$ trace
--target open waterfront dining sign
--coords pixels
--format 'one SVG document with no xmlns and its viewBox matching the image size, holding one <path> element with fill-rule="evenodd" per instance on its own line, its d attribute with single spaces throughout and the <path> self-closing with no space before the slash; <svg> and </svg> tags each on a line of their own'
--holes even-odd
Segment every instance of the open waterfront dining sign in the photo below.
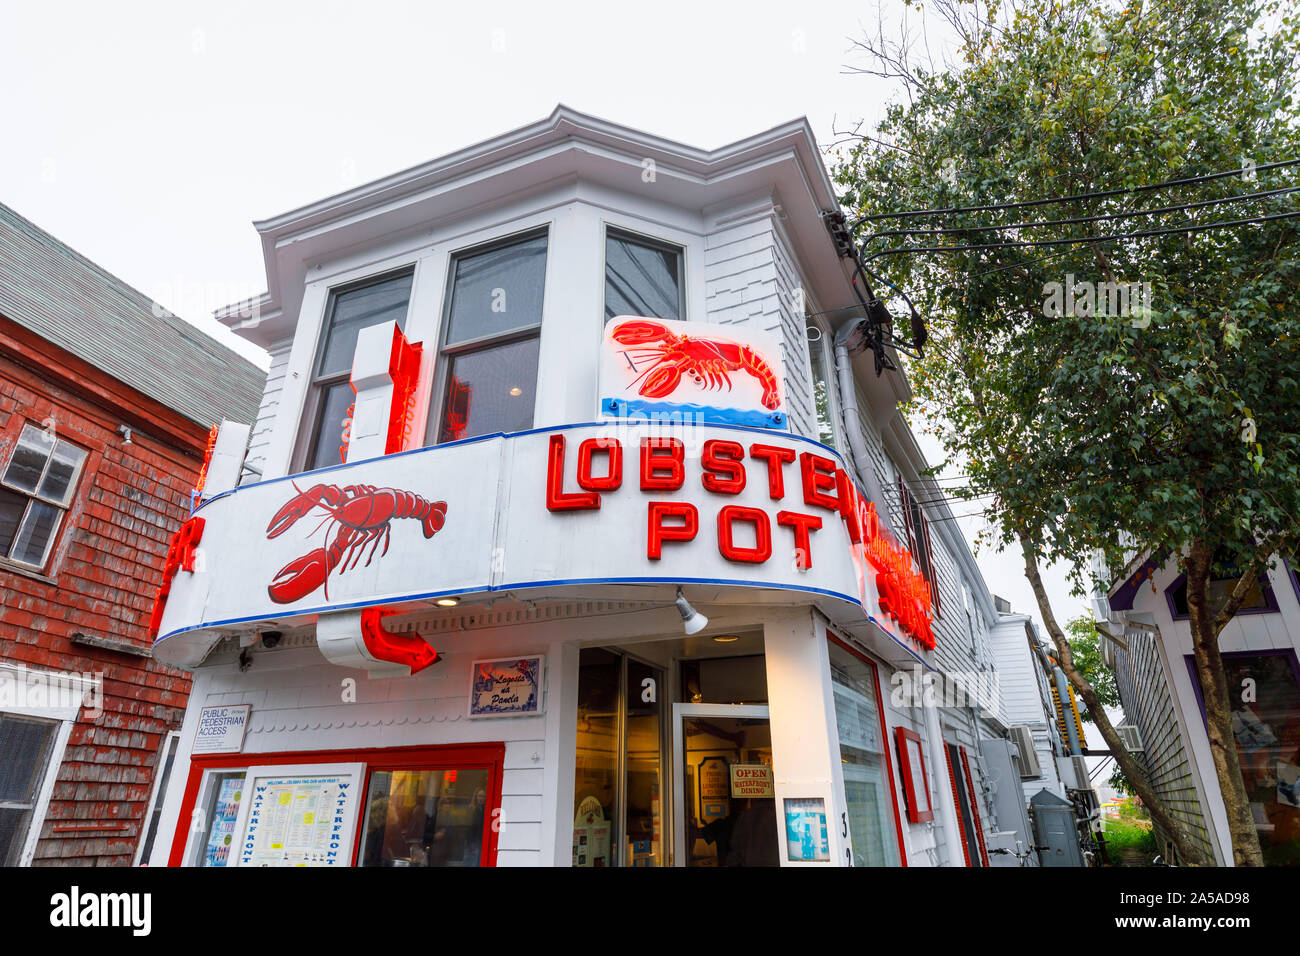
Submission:
<svg viewBox="0 0 1300 956">
<path fill-rule="evenodd" d="M 832 449 L 790 433 L 722 425 L 687 425 L 621 421 L 563 426 L 439 445 L 237 488 L 203 503 L 192 520 L 203 520 L 201 537 L 191 535 L 174 566 L 158 615 L 157 658 L 168 664 L 195 667 L 215 641 L 237 627 L 307 624 L 316 616 L 368 608 L 411 608 L 450 595 L 636 583 L 700 584 L 800 591 L 859 605 L 868 618 L 906 646 L 932 649 L 929 588 L 911 555 L 887 530 Z"/>
</svg>

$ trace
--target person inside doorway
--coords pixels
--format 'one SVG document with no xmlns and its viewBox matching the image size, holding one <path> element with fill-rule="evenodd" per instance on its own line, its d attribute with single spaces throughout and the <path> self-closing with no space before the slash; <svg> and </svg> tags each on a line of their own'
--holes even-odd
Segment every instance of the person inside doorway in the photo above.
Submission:
<svg viewBox="0 0 1300 956">
<path fill-rule="evenodd" d="M 774 802 L 771 798 L 732 799 L 729 815 L 703 827 L 700 834 L 705 841 L 716 846 L 718 865 L 732 867 L 779 866 L 779 847 Z"/>
</svg>

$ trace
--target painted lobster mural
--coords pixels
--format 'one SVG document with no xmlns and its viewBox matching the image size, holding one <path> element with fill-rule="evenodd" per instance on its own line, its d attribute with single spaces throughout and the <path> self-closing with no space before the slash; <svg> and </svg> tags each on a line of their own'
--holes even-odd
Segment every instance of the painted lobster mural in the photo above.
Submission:
<svg viewBox="0 0 1300 956">
<path fill-rule="evenodd" d="M 303 492 L 294 482 L 297 494 L 278 511 L 267 526 L 267 539 L 275 539 L 314 510 L 319 509 L 326 514 L 313 532 L 327 523 L 338 529 L 328 546 L 316 549 L 288 563 L 276 574 L 268 588 L 269 597 L 279 604 L 293 603 L 322 586 L 328 600 L 328 575 L 341 565 L 340 574 L 357 565 L 366 546 L 371 546 L 364 565 L 369 566 L 382 539 L 381 558 L 388 551 L 391 520 L 403 518 L 420 519 L 425 539 L 430 538 L 444 525 L 447 506 L 443 501 L 431 502 L 416 494 L 398 489 L 365 485 L 338 486 L 318 484 Z"/>
<path fill-rule="evenodd" d="M 647 398 L 660 398 L 671 394 L 679 385 L 684 375 L 690 376 L 702 388 L 733 388 L 729 373 L 743 371 L 757 379 L 763 390 L 761 401 L 767 409 L 777 409 L 780 404 L 777 377 L 768 362 L 747 345 L 674 333 L 660 323 L 647 320 L 633 320 L 620 323 L 610 334 L 619 343 L 641 347 L 627 350 L 638 360 L 649 359 L 653 363 L 632 382 L 633 386 L 644 380 L 638 393 Z"/>
</svg>

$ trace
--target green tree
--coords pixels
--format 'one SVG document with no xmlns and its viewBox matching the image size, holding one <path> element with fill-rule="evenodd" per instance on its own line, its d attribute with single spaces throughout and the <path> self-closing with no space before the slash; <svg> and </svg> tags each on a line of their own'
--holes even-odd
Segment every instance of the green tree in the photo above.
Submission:
<svg viewBox="0 0 1300 956">
<path fill-rule="evenodd" d="M 1014 209 L 1006 203 L 1129 188 L 1300 158 L 1300 114 L 1292 96 L 1300 53 L 1296 13 L 1281 0 L 1156 0 L 1125 5 L 1094 0 L 992 0 L 984 4 L 932 0 L 959 40 L 958 54 L 944 70 L 917 66 L 898 48 L 867 38 L 868 71 L 901 82 L 907 100 L 892 104 L 871 136 L 854 136 L 835 167 L 846 207 L 857 213 L 870 267 L 909 293 L 927 319 L 931 342 L 909 371 L 919 401 L 969 480 L 956 494 L 982 502 L 993 521 L 985 539 L 1017 547 L 1064 669 L 1135 790 L 1186 860 L 1203 859 L 1115 735 L 1095 686 L 1082 674 L 1041 582 L 1041 562 L 1062 559 L 1081 568 L 1098 551 L 1112 570 L 1175 559 L 1186 572 L 1196 671 L 1204 691 L 1209 739 L 1238 865 L 1259 865 L 1262 857 L 1234 746 L 1218 636 L 1244 601 L 1256 576 L 1297 541 L 1300 519 L 1300 267 L 1294 193 L 1296 167 L 1261 169 L 1189 185 Z M 871 214 L 973 206 L 992 208 L 875 222 Z M 1210 600 L 1209 580 L 1230 572 L 1238 583 L 1218 606 Z M 1266 221 L 1194 232 L 1159 231 L 1249 217 Z M 1001 242 L 1062 240 L 1068 245 L 980 248 Z M 870 256 L 898 247 L 945 247 L 948 251 Z M 1137 306 L 1117 301 L 1127 283 L 1138 283 Z M 1092 290 L 1070 310 L 1065 291 Z"/>
<path fill-rule="evenodd" d="M 1092 686 L 1100 703 L 1105 707 L 1111 708 L 1120 706 L 1120 700 L 1114 674 L 1101 659 L 1101 637 L 1092 618 L 1083 616 L 1070 620 L 1066 625 L 1067 637 L 1076 668 Z M 1084 721 L 1095 722 L 1091 709 L 1086 707 L 1081 717 Z"/>
</svg>

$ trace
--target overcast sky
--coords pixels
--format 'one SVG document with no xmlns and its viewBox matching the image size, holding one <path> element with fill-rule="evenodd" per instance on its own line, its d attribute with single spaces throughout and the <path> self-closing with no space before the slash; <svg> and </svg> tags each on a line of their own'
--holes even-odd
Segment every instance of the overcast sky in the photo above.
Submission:
<svg viewBox="0 0 1300 956">
<path fill-rule="evenodd" d="M 810 2 L 576 4 L 536 3 L 316 3 L 25 3 L 0 6 L 0 117 L 5 135 L 0 154 L 0 200 L 132 285 L 266 366 L 265 356 L 209 319 L 212 309 L 266 289 L 260 245 L 251 223 L 542 118 L 560 104 L 692 145 L 712 149 L 805 114 L 823 146 L 834 141 L 833 130 L 864 117 L 874 120 L 893 91 L 877 80 L 846 72 L 852 39 L 879 21 L 874 4 Z M 1014 555 L 979 555 L 988 586 L 1021 610 L 1035 610 L 1032 594 Z M 1062 621 L 1083 609 L 1053 572 L 1052 591 Z M 980 518 L 959 522 L 970 540 Z M 883 8 L 887 21 L 900 6 L 891 0 Z M 976 510 L 957 502 L 956 515 Z"/>
</svg>

